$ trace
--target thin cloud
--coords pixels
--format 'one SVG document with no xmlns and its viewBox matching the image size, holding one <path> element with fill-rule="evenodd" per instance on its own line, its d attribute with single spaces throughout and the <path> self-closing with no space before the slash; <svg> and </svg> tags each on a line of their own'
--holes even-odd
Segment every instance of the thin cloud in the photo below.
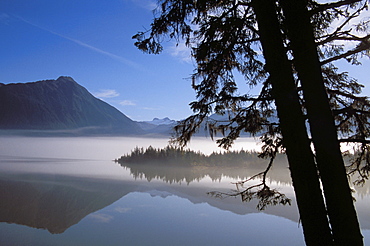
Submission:
<svg viewBox="0 0 370 246">
<path fill-rule="evenodd" d="M 132 208 L 120 207 L 116 207 L 114 210 L 119 213 L 126 213 L 132 210 Z"/>
<path fill-rule="evenodd" d="M 99 222 L 104 223 L 109 223 L 113 218 L 113 216 L 107 214 L 99 213 L 93 213 L 95 214 L 90 214 L 89 217 Z"/>
<path fill-rule="evenodd" d="M 132 0 L 130 1 L 142 8 L 149 10 L 155 10 L 158 6 L 156 2 L 151 0 Z"/>
<path fill-rule="evenodd" d="M 123 106 L 135 106 L 136 104 L 132 101 L 128 100 L 124 100 L 119 103 L 119 104 Z"/>
<path fill-rule="evenodd" d="M 141 109 L 153 111 L 157 111 L 161 109 L 159 108 L 154 108 L 148 107 L 144 107 Z"/>
<path fill-rule="evenodd" d="M 180 43 L 176 44 L 172 45 L 174 46 L 169 47 L 169 51 L 170 55 L 179 59 L 180 61 L 188 63 L 192 63 L 191 51 L 189 47 L 188 47 L 183 43 Z"/>
<path fill-rule="evenodd" d="M 370 16 L 370 12 L 368 11 L 362 11 L 360 15 L 353 19 L 352 19 L 347 23 L 343 27 L 343 32 L 345 32 L 344 30 L 348 31 L 353 35 L 360 37 L 363 37 L 370 34 L 369 27 Z M 359 43 L 359 42 L 350 41 L 342 40 L 337 40 L 333 42 L 338 45 L 343 45 L 345 49 L 352 49 L 356 47 Z M 330 28 L 329 27 L 329 32 L 334 32 L 338 26 L 341 26 L 346 20 L 347 19 L 343 17 L 337 19 L 332 22 Z M 366 29 L 365 27 L 365 31 L 357 31 L 356 29 L 356 25 L 361 22 L 366 23 L 368 23 Z"/>
<path fill-rule="evenodd" d="M 110 89 L 103 89 L 105 90 L 100 90 L 100 92 L 94 93 L 95 96 L 99 98 L 109 98 L 118 97 L 120 95 L 117 91 Z"/>
<path fill-rule="evenodd" d="M 141 69 L 140 65 L 125 58 L 111 53 L 100 49 L 76 39 L 71 38 L 67 36 L 61 34 L 50 30 L 35 24 L 19 16 L 15 16 L 15 17 L 23 22 L 24 22 L 37 28 L 45 31 L 52 34 L 75 43 L 85 48 L 87 48 L 93 51 L 111 58 L 125 64 L 138 69 Z"/>
<path fill-rule="evenodd" d="M 0 13 L 0 23 L 8 24 L 10 17 L 8 14 L 4 13 Z"/>
</svg>

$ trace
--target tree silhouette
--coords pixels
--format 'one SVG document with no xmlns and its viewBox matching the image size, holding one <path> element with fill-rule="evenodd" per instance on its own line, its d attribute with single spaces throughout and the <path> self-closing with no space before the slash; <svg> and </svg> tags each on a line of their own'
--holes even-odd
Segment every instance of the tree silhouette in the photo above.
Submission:
<svg viewBox="0 0 370 246">
<path fill-rule="evenodd" d="M 177 134 L 176 141 L 183 147 L 205 121 L 211 136 L 219 132 L 225 135 L 217 141 L 220 146 L 228 149 L 243 131 L 253 135 L 260 134 L 264 149 L 264 156 L 273 159 L 280 150 L 286 152 L 307 245 L 362 245 L 362 239 L 343 160 L 340 150 L 340 142 L 351 142 L 358 154 L 347 168 L 348 173 L 357 175 L 357 183 L 362 184 L 369 177 L 369 102 L 367 98 L 359 95 L 363 86 L 345 73 L 340 73 L 332 62 L 343 58 L 353 64 L 360 64 L 359 58 L 369 55 L 370 35 L 367 31 L 370 19 L 362 19 L 361 13 L 367 10 L 369 0 L 342 0 L 326 3 L 310 0 L 205 0 L 197 1 L 161 0 L 150 30 L 133 36 L 138 41 L 134 44 L 144 52 L 157 54 L 162 51 L 161 41 L 166 37 L 184 41 L 192 50 L 192 55 L 197 65 L 195 72 L 192 76 L 192 85 L 197 94 L 197 100 L 190 104 L 194 114 L 178 124 L 175 128 Z M 238 82 L 234 76 L 240 73 L 250 87 L 260 86 L 258 96 L 238 92 Z M 211 113 L 227 115 L 230 119 L 225 122 L 208 119 Z M 263 194 L 273 197 L 274 191 L 262 185 L 259 198 L 264 199 Z M 272 160 L 267 167 L 266 174 L 270 168 Z M 349 46 L 342 42 L 354 44 Z M 320 183 L 324 192 L 323 198 Z"/>
</svg>

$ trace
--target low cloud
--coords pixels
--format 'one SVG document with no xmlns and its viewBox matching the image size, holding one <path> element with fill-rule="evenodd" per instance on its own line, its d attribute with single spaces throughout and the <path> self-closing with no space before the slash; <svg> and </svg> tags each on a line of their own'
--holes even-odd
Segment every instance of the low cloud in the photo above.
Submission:
<svg viewBox="0 0 370 246">
<path fill-rule="evenodd" d="M 124 100 L 119 103 L 119 104 L 123 106 L 135 106 L 136 104 L 132 101 L 128 100 Z"/>
<path fill-rule="evenodd" d="M 105 90 L 101 90 L 98 92 L 93 94 L 97 97 L 100 98 L 109 98 L 118 97 L 120 95 L 117 91 L 110 89 L 103 89 Z"/>
</svg>

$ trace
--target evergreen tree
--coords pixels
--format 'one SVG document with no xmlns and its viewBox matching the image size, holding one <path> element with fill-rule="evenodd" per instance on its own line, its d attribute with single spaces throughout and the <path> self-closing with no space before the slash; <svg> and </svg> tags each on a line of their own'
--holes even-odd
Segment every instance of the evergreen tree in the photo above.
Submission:
<svg viewBox="0 0 370 246">
<path fill-rule="evenodd" d="M 353 142 L 359 153 L 348 168 L 349 173 L 358 175 L 357 183 L 363 183 L 368 177 L 370 168 L 369 161 L 369 102 L 366 97 L 359 96 L 362 86 L 345 73 L 339 73 L 332 61 L 345 59 L 353 64 L 358 64 L 362 56 L 369 56 L 370 38 L 368 31 L 369 19 L 361 19 L 361 13 L 367 10 L 369 0 L 342 0 L 326 3 L 310 0 L 183 0 L 160 0 L 157 16 L 148 32 L 141 32 L 134 36 L 138 48 L 149 53 L 160 53 L 163 48 L 160 43 L 165 35 L 179 41 L 183 39 L 190 48 L 197 67 L 192 77 L 193 87 L 197 93 L 197 100 L 190 104 L 194 114 L 178 124 L 175 129 L 178 133 L 176 141 L 183 147 L 205 120 L 211 135 L 221 132 L 226 135 L 217 141 L 220 146 L 229 148 L 242 131 L 262 135 L 261 140 L 264 144 L 262 156 L 272 158 L 265 172 L 269 169 L 278 151 L 286 151 L 307 245 L 362 245 L 362 239 L 340 150 L 340 142 Z M 235 73 L 243 74 L 248 85 L 255 87 L 260 85 L 260 93 L 256 96 L 239 93 Z M 207 118 L 212 113 L 227 114 L 230 120 L 226 122 L 218 122 Z M 321 196 L 320 181 L 323 187 L 325 199 Z M 355 43 L 351 48 L 342 42 Z M 310 147 L 311 141 L 315 147 L 313 152 Z M 264 184 L 260 192 L 267 190 Z M 261 46 L 263 57 L 258 53 Z M 305 127 L 308 118 L 309 128 Z"/>
</svg>

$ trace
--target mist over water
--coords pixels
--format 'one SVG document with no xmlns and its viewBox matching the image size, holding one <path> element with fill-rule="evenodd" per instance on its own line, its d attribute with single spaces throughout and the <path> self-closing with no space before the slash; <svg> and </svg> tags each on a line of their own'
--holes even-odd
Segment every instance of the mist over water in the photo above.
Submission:
<svg viewBox="0 0 370 246">
<path fill-rule="evenodd" d="M 1 151 L 1 155 L 11 156 L 63 158 L 98 160 L 112 160 L 124 154 L 128 153 L 137 146 L 146 148 L 151 145 L 156 148 L 162 148 L 169 144 L 169 139 L 163 138 L 145 138 L 123 137 L 1 137 L 0 145 Z M 214 151 L 223 151 L 223 149 L 218 147 L 215 141 L 205 137 L 201 138 L 199 137 L 191 140 L 188 146 L 190 149 L 203 152 L 205 154 L 210 154 Z M 253 138 L 238 139 L 231 150 L 246 149 L 244 150 L 260 149 L 260 147 Z"/>
<path fill-rule="evenodd" d="M 289 181 L 288 169 L 276 170 L 270 179 L 272 185 L 293 199 L 293 206 L 268 207 L 263 213 L 256 210 L 256 201 L 242 203 L 239 198 L 218 199 L 205 194 L 212 190 L 228 192 L 236 187 L 231 183 L 254 173 L 258 170 L 221 170 L 194 168 L 189 170 L 151 166 L 122 166 L 112 161 L 129 152 L 137 146 L 145 148 L 151 145 L 156 148 L 164 148 L 168 143 L 168 139 L 154 138 L 94 137 L 58 137 L 54 138 L 14 137 L 0 137 L 0 198 L 2 202 L 0 206 L 0 245 L 202 245 L 228 245 L 232 244 L 255 245 L 304 245 L 302 230 L 294 200 L 294 193 Z M 358 201 L 356 205 L 365 238 L 365 242 L 369 245 L 370 231 L 370 219 L 368 214 L 369 190 L 368 185 L 355 194 Z M 208 154 L 220 150 L 212 140 L 204 138 L 192 139 L 188 148 Z M 234 149 L 258 149 L 254 139 L 248 138 L 238 140 Z"/>
</svg>

